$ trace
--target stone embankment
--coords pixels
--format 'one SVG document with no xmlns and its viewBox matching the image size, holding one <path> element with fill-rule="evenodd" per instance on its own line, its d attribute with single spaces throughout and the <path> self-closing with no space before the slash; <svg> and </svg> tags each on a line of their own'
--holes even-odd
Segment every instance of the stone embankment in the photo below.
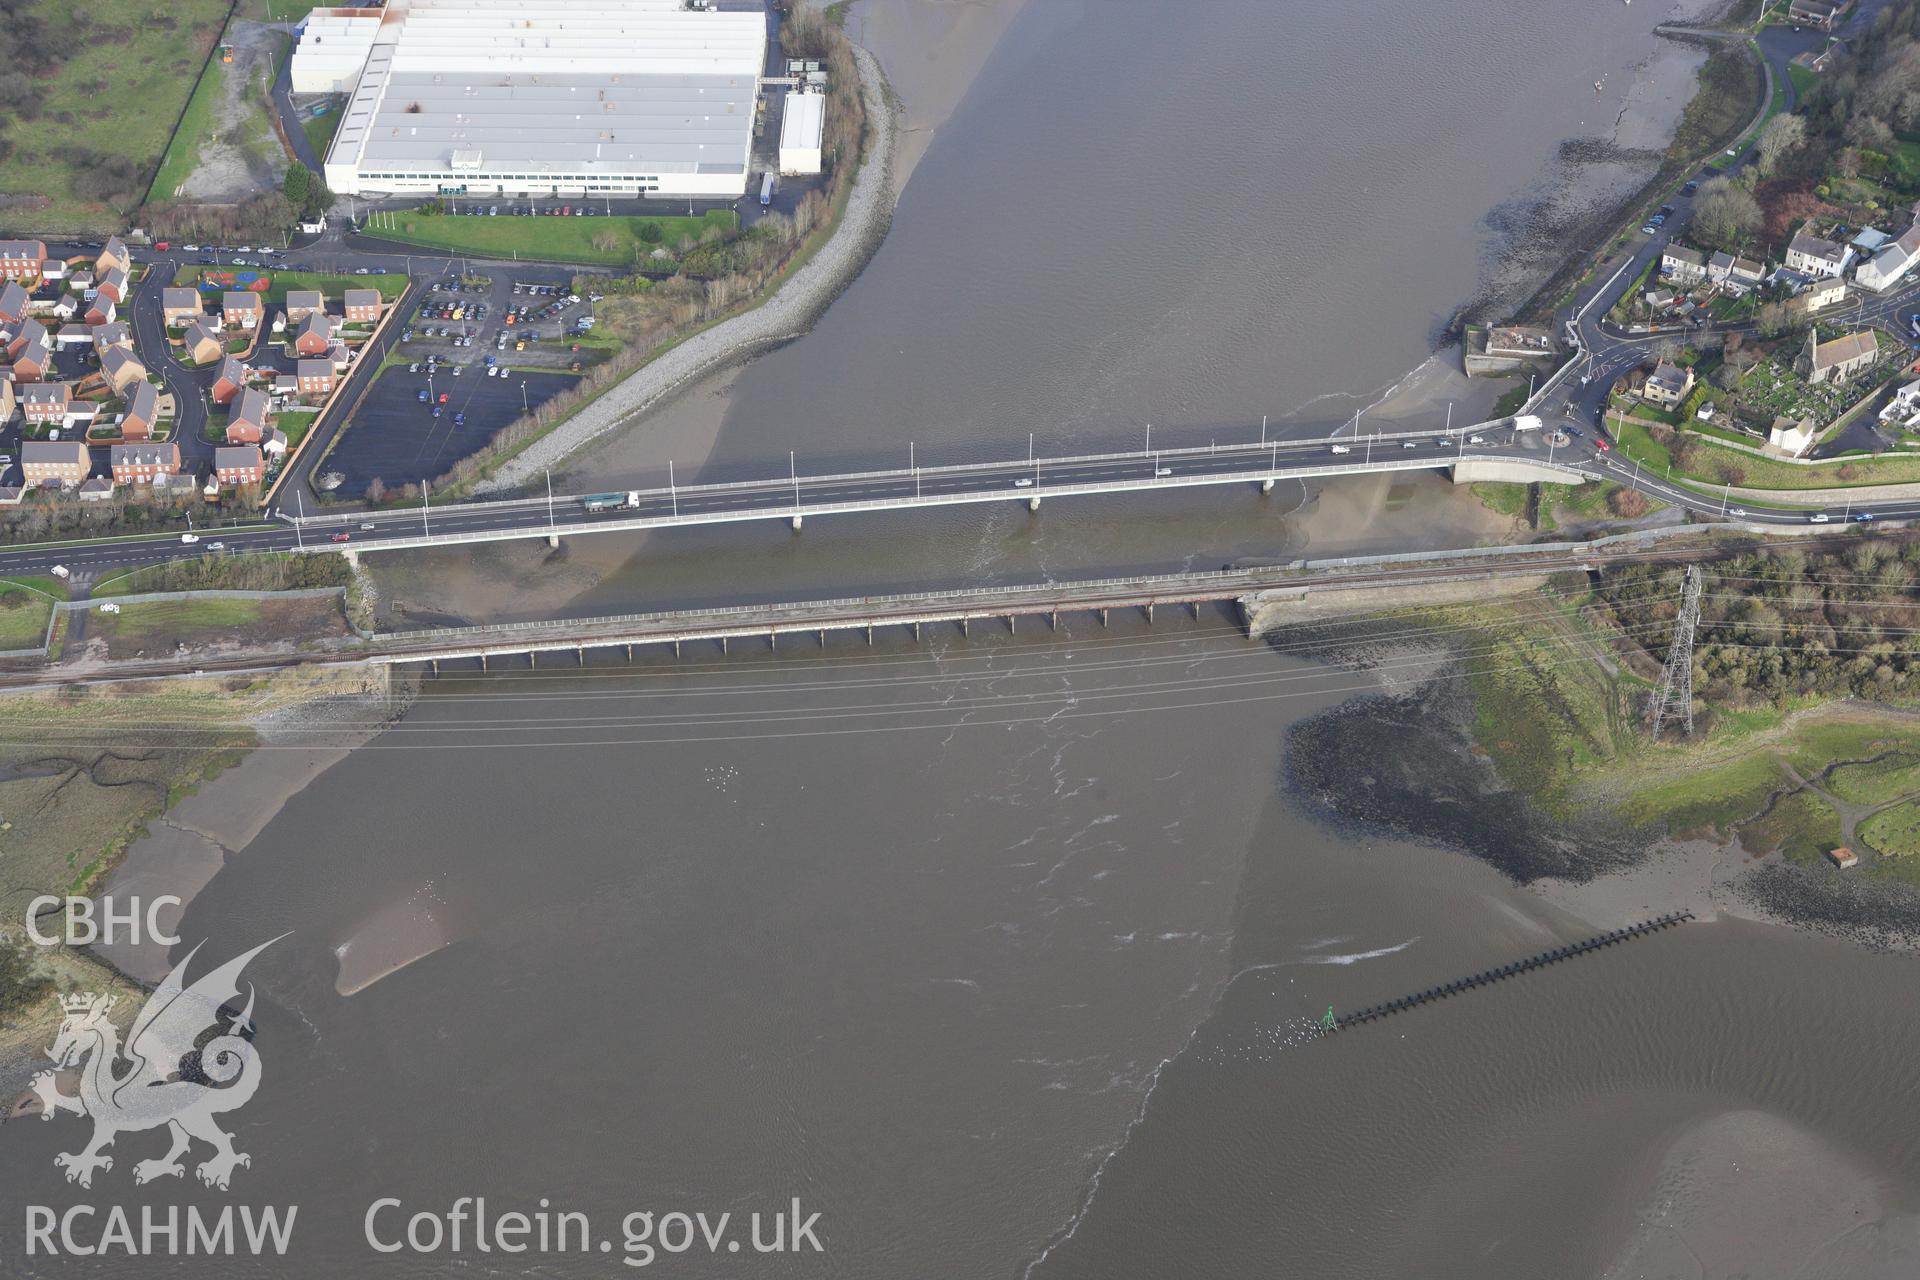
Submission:
<svg viewBox="0 0 1920 1280">
<path fill-rule="evenodd" d="M 695 380 L 729 364 L 801 336 L 865 266 L 887 231 L 893 209 L 892 166 L 897 132 L 895 110 L 877 59 L 866 49 L 854 45 L 872 144 L 850 192 L 844 215 L 828 241 L 767 300 L 755 308 L 698 333 L 647 364 L 513 458 L 476 488 L 482 494 L 510 491 L 528 483 L 592 441 L 658 405 Z"/>
</svg>

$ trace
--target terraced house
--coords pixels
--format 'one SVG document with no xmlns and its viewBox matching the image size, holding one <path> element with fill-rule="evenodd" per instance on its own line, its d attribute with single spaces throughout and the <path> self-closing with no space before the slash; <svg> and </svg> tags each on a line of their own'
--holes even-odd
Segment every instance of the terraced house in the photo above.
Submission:
<svg viewBox="0 0 1920 1280">
<path fill-rule="evenodd" d="M 147 443 L 125 443 L 113 446 L 110 450 L 110 462 L 113 478 L 117 483 L 136 485 L 150 484 L 159 477 L 179 474 L 182 465 L 177 445 L 170 442 L 161 444 Z"/>
<path fill-rule="evenodd" d="M 47 256 L 45 244 L 38 240 L 0 240 L 0 275 L 24 283 L 38 284 L 42 278 Z"/>
</svg>

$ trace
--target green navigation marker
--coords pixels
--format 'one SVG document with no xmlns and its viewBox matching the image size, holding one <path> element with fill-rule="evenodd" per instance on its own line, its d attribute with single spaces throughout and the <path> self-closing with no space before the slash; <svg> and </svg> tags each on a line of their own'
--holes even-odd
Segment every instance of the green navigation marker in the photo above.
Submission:
<svg viewBox="0 0 1920 1280">
<path fill-rule="evenodd" d="M 1333 1007 L 1329 1006 L 1320 1023 L 1322 1029 L 1330 1031 L 1338 1030 L 1338 1024 Z"/>
</svg>

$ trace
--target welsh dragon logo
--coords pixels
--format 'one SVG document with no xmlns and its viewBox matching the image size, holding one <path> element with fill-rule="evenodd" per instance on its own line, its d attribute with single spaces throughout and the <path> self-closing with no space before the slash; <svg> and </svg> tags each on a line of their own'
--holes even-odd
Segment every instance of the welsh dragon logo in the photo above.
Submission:
<svg viewBox="0 0 1920 1280">
<path fill-rule="evenodd" d="M 135 1184 L 185 1173 L 182 1161 L 196 1139 L 215 1148 L 212 1156 L 196 1167 L 203 1184 L 227 1190 L 234 1168 L 251 1164 L 249 1155 L 234 1150 L 232 1137 L 215 1123 L 216 1116 L 242 1107 L 259 1087 L 261 1064 L 251 1040 L 254 993 L 249 983 L 244 1010 L 222 1016 L 223 1008 L 239 998 L 238 980 L 243 967 L 277 938 L 240 955 L 185 987 L 184 976 L 200 947 L 196 946 L 152 993 L 129 1029 L 124 1047 L 108 1015 L 116 997 L 81 993 L 60 997 L 64 1019 L 48 1055 L 60 1070 L 80 1069 L 78 1096 L 58 1091 L 55 1070 L 43 1071 L 32 1081 L 47 1121 L 62 1111 L 93 1119 L 93 1136 L 82 1150 L 54 1158 L 68 1180 L 90 1188 L 95 1170 L 111 1170 L 114 1160 L 104 1152 L 122 1132 L 168 1127 L 172 1145 L 163 1157 L 139 1161 L 134 1167 Z"/>
</svg>

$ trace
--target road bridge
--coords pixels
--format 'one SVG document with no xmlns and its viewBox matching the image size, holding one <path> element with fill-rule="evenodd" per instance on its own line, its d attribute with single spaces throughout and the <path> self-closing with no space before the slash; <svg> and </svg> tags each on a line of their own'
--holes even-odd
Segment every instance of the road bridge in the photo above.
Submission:
<svg viewBox="0 0 1920 1280">
<path fill-rule="evenodd" d="M 816 475 L 791 470 L 787 477 L 624 491 L 616 508 L 594 510 L 581 495 L 470 502 L 353 516 L 280 514 L 303 551 L 411 549 L 539 537 L 556 542 L 562 537 L 782 518 L 800 530 L 808 517 L 1020 500 L 1037 512 L 1045 499 L 1126 494 L 1208 485 L 1251 484 L 1269 492 L 1279 481 L 1448 468 L 1461 482 L 1486 478 L 1578 484 L 1590 478 L 1580 466 L 1586 452 L 1563 447 L 1505 421 L 1443 431 L 1384 433 L 1332 442 L 1325 440 L 1269 441 Z"/>
</svg>

